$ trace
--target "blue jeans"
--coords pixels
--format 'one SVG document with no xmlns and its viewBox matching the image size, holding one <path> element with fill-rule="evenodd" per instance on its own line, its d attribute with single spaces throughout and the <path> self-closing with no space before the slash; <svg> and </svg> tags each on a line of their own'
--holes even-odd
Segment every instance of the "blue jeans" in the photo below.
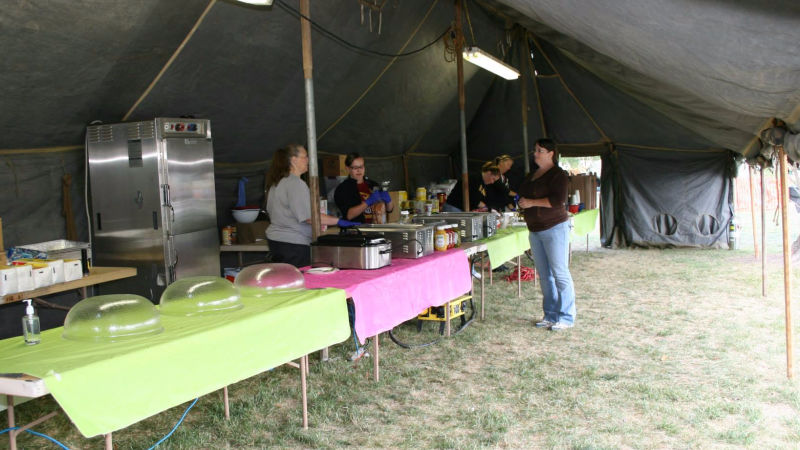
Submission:
<svg viewBox="0 0 800 450">
<path fill-rule="evenodd" d="M 570 231 L 569 222 L 567 221 L 543 231 L 529 233 L 529 239 L 535 265 L 540 277 L 540 284 L 543 296 L 543 303 L 544 319 L 556 323 L 560 322 L 570 324 L 574 323 L 576 314 L 575 297 L 573 282 L 568 266 L 569 238 Z"/>
</svg>

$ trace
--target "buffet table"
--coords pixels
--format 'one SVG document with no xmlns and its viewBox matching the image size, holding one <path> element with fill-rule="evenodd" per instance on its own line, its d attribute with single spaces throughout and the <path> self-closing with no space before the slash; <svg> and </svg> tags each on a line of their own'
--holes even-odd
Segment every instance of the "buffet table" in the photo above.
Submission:
<svg viewBox="0 0 800 450">
<path fill-rule="evenodd" d="M 490 269 L 496 269 L 506 262 L 516 258 L 517 268 L 521 267 L 521 255 L 530 248 L 528 228 L 524 226 L 513 226 L 498 230 L 496 235 L 477 242 L 485 243 L 490 262 Z M 522 297 L 521 286 L 521 271 L 518 269 L 518 297 Z M 490 270 L 490 282 L 493 281 L 493 274 Z M 480 318 L 483 319 L 483 313 Z"/>
<path fill-rule="evenodd" d="M 365 342 L 365 337 L 374 336 L 374 375 L 376 382 L 379 378 L 379 334 L 415 317 L 426 308 L 442 305 L 472 290 L 472 282 L 467 254 L 459 248 L 444 252 L 440 252 L 418 259 L 393 259 L 391 265 L 376 270 L 342 270 L 326 274 L 304 274 L 307 288 L 333 287 L 343 289 L 348 297 L 352 298 L 355 309 L 355 331 L 361 343 Z"/>
<path fill-rule="evenodd" d="M 494 236 L 478 241 L 486 244 L 487 249 L 487 253 L 490 259 L 491 269 L 495 269 L 514 258 L 518 258 L 526 251 L 530 249 L 530 245 L 528 237 L 529 232 L 525 226 L 515 226 L 497 230 L 497 232 Z"/>
<path fill-rule="evenodd" d="M 0 384 L 0 394 L 9 395 L 9 421 L 13 422 L 13 401 L 10 394 L 38 396 L 49 392 L 83 435 L 89 437 L 105 434 L 110 446 L 110 433 L 128 426 L 155 414 L 298 358 L 304 366 L 306 354 L 342 341 L 349 336 L 348 316 L 344 292 L 335 288 L 275 294 L 262 298 L 243 297 L 244 308 L 222 313 L 188 317 L 160 316 L 165 330 L 160 334 L 112 343 L 100 343 L 72 341 L 61 338 L 62 328 L 43 331 L 41 344 L 26 347 L 21 336 L 0 341 L 0 367 L 6 375 Z M 305 370 L 301 370 L 304 406 L 305 413 Z M 37 379 L 41 380 L 45 389 L 35 389 Z M 19 374 L 31 375 L 21 379 Z"/>
</svg>

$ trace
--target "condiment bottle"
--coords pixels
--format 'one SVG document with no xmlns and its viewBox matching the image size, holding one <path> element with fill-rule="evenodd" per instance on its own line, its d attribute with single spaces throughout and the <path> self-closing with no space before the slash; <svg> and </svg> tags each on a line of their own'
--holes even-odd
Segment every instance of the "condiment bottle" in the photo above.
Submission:
<svg viewBox="0 0 800 450">
<path fill-rule="evenodd" d="M 461 239 L 460 232 L 458 227 L 459 226 L 454 224 L 453 226 L 453 230 L 455 234 L 455 247 L 460 247 L 461 245 Z"/>
<path fill-rule="evenodd" d="M 26 315 L 22 318 L 23 334 L 26 345 L 34 345 L 40 343 L 40 322 L 39 317 L 35 315 L 31 299 L 22 300 L 28 303 L 26 307 Z"/>
<path fill-rule="evenodd" d="M 446 251 L 448 247 L 448 238 L 447 233 L 442 225 L 438 225 L 440 226 L 436 226 L 436 230 L 434 236 L 434 247 L 436 251 Z"/>
<path fill-rule="evenodd" d="M 399 223 L 403 224 L 407 224 L 410 223 L 410 215 L 408 210 L 403 210 L 400 212 L 400 216 Z"/>
<path fill-rule="evenodd" d="M 447 226 L 447 230 L 449 239 L 449 243 L 448 248 L 451 249 L 455 247 L 455 233 L 453 229 L 454 225 L 451 224 Z"/>
</svg>

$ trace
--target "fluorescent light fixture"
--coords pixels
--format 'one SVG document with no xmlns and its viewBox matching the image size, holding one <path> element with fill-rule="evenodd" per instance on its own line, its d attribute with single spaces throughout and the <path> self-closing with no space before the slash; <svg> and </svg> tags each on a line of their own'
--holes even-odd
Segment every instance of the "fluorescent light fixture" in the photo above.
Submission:
<svg viewBox="0 0 800 450">
<path fill-rule="evenodd" d="M 506 79 L 509 80 L 517 79 L 520 75 L 519 71 L 507 64 L 476 47 L 466 47 L 462 52 L 464 59 L 472 63 Z"/>
<path fill-rule="evenodd" d="M 254 5 L 265 6 L 271 6 L 273 2 L 273 0 L 236 0 L 243 3 L 245 3 Z"/>
</svg>

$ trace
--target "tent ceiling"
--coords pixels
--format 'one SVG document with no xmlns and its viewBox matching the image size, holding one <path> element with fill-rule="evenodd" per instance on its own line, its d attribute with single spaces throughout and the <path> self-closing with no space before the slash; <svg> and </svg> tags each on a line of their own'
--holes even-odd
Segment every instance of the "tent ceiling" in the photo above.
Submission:
<svg viewBox="0 0 800 450">
<path fill-rule="evenodd" d="M 627 96 L 694 134 L 687 146 L 706 145 L 746 152 L 767 120 L 777 116 L 797 128 L 800 103 L 800 3 L 790 0 L 771 0 L 754 4 L 746 1 L 692 0 L 665 2 L 658 0 L 470 0 L 472 26 L 480 45 L 495 53 L 505 37 L 504 29 L 516 21 L 529 30 L 540 45 L 551 46 L 550 58 L 582 68 L 608 94 Z M 0 80 L 2 149 L 80 145 L 85 124 L 96 119 L 111 122 L 121 119 L 169 59 L 209 3 L 205 0 L 182 0 L 178 3 L 146 0 L 132 4 L 94 0 L 33 0 L 6 6 L 0 14 L 0 44 L 5 50 Z M 305 138 L 298 20 L 280 7 L 250 8 L 231 1 L 218 1 L 175 61 L 129 119 L 192 114 L 213 119 L 217 153 L 223 162 L 266 160 L 276 146 Z M 320 151 L 341 152 L 357 148 L 368 155 L 385 156 L 410 151 L 448 153 L 457 144 L 457 116 L 455 112 L 455 64 L 444 62 L 441 43 L 414 56 L 392 60 L 350 51 L 315 32 L 314 43 L 318 134 Z M 452 2 L 434 2 L 430 11 L 398 0 L 383 8 L 381 35 L 360 22 L 360 5 L 354 1 L 332 5 L 321 2 L 312 4 L 312 16 L 329 29 L 356 45 L 387 52 L 418 48 L 442 33 L 452 21 Z M 558 138 L 568 144 L 596 139 L 597 130 L 585 124 L 558 131 L 564 121 L 586 122 L 565 99 L 566 94 L 558 79 L 541 81 L 543 102 L 551 104 L 548 120 Z M 592 120 L 605 123 L 607 134 L 625 135 L 625 141 L 647 140 L 651 130 L 638 131 L 615 121 L 614 111 L 594 107 Z M 471 118 L 493 80 L 467 63 L 468 108 Z"/>
<path fill-rule="evenodd" d="M 781 118 L 796 128 L 800 123 L 800 22 L 800 3 L 792 0 L 765 1 L 761 2 L 706 0 L 685 0 L 664 2 L 659 0 L 600 0 L 596 1 L 560 0 L 486 0 L 487 4 L 561 50 L 563 54 L 601 79 L 659 111 L 721 147 L 744 153 L 752 150 L 753 138 L 771 117 Z"/>
</svg>

